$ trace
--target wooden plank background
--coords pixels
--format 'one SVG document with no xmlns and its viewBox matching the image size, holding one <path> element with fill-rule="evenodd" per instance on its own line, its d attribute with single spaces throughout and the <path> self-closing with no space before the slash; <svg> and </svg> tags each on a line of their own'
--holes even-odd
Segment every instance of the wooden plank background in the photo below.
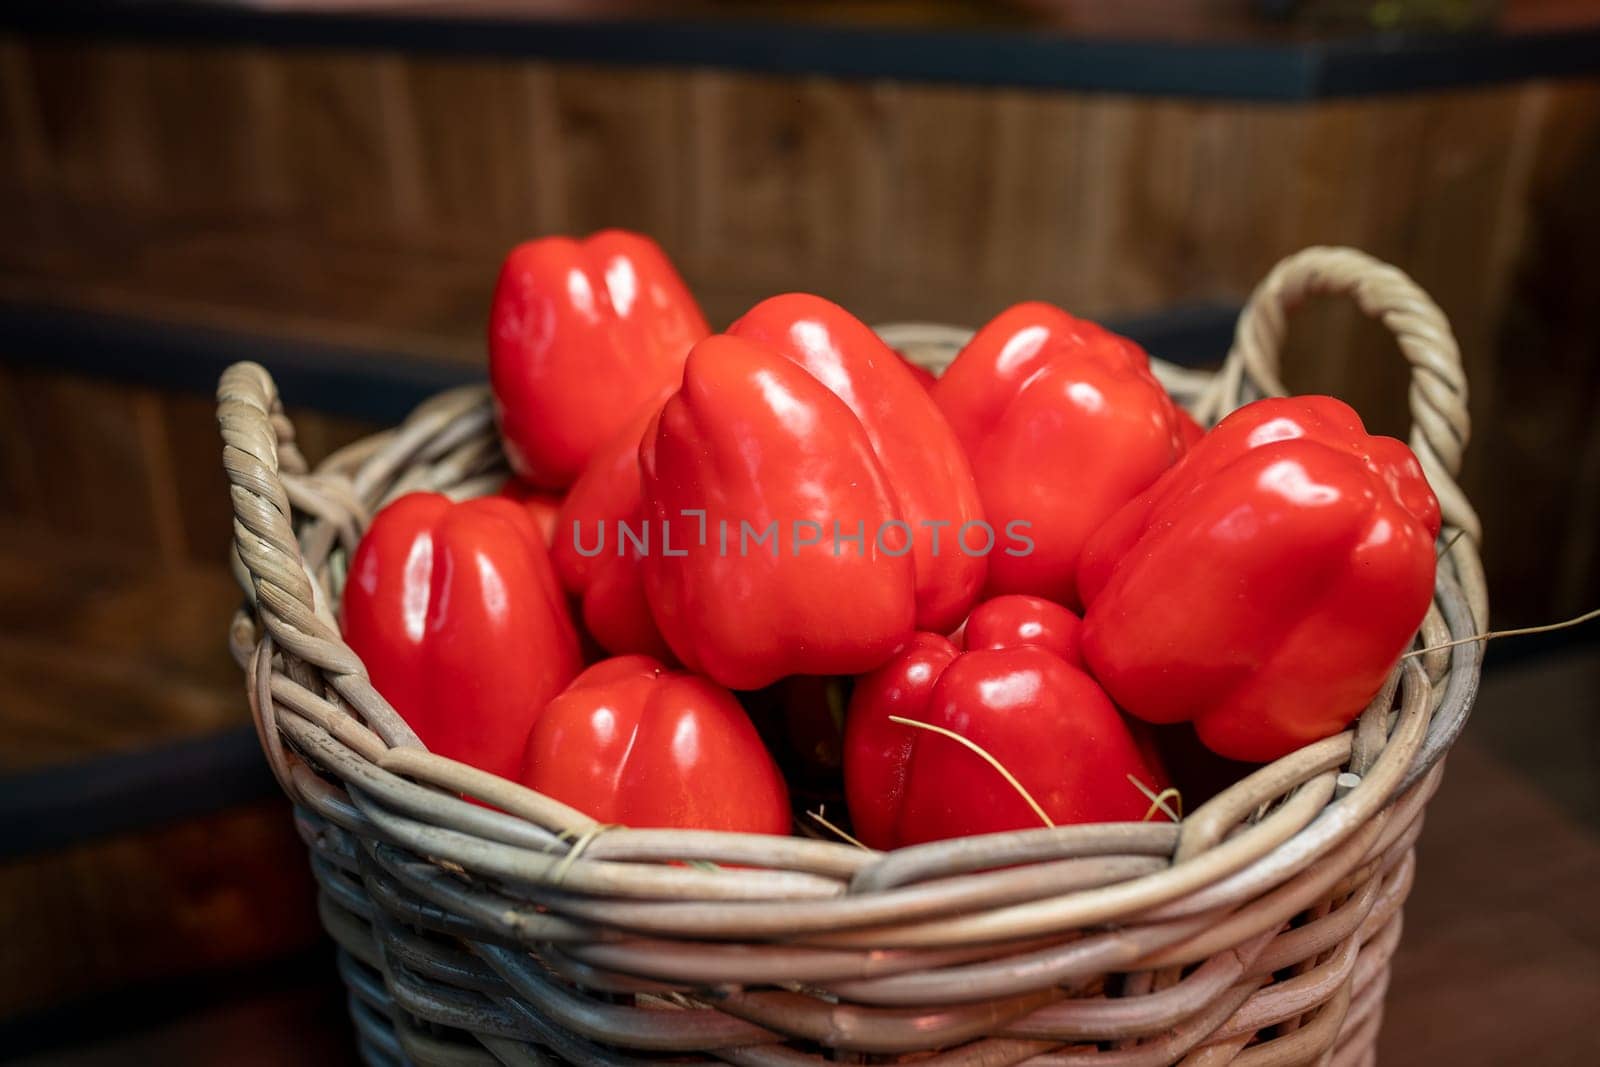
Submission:
<svg viewBox="0 0 1600 1067">
<path fill-rule="evenodd" d="M 340 52 L 81 44 L 0 38 L 0 296 L 370 348 L 376 370 L 391 352 L 478 364 L 488 292 L 503 251 L 528 236 L 623 225 L 655 235 L 675 257 L 716 323 L 778 290 L 816 290 L 872 321 L 911 318 L 977 324 L 1017 299 L 1044 298 L 1091 317 L 1135 315 L 1198 301 L 1240 301 L 1278 257 L 1313 242 L 1358 245 L 1410 271 L 1451 315 L 1469 364 L 1476 431 L 1466 483 L 1483 514 L 1498 622 L 1544 621 L 1600 603 L 1600 334 L 1594 296 L 1600 289 L 1600 83 L 1534 84 L 1290 106 L 1072 94 Z M 51 353 L 9 351 L 0 337 L 0 610 L 1 770 L 33 767 L 240 723 L 246 714 L 222 630 L 238 598 L 222 563 L 230 529 L 210 400 L 52 372 Z M 173 968 L 260 958 L 262 920 L 296 944 L 311 937 L 298 848 L 276 810 L 101 846 L 0 870 L 0 900 L 15 958 L 45 961 L 22 986 L 0 988 L 0 1015 L 161 971 L 158 948 L 178 953 Z M 1346 396 L 1389 433 L 1404 429 L 1404 372 L 1387 339 L 1340 306 L 1311 306 L 1295 321 L 1291 383 Z M 300 437 L 314 458 L 374 427 L 296 411 Z M 96 931 L 95 960 L 53 955 L 82 922 Z M 218 865 L 165 869 L 170 855 L 215 848 Z M 80 889 L 93 881 L 138 888 L 132 902 Z M 146 935 L 143 924 L 176 900 L 187 901 Z"/>
<path fill-rule="evenodd" d="M 748 75 L 424 58 L 393 54 L 0 40 L 0 296 L 370 347 L 376 368 L 391 351 L 479 364 L 487 294 L 503 250 L 528 235 L 624 225 L 656 235 L 680 264 L 717 323 L 776 290 L 812 289 L 872 320 L 919 318 L 977 324 L 1016 299 L 1044 298 L 1091 317 L 1137 314 L 1198 301 L 1238 301 L 1281 254 L 1318 242 L 1356 244 L 1409 270 L 1451 315 L 1469 364 L 1477 429 L 1466 484 L 1486 517 L 1487 551 L 1500 621 L 1542 621 L 1600 600 L 1600 435 L 1591 414 L 1600 401 L 1593 190 L 1600 181 L 1600 83 L 1537 84 L 1293 106 L 1205 102 Z M 218 567 L 229 528 L 208 401 L 0 365 L 0 522 L 165 568 Z M 1387 432 L 1404 429 L 1404 370 L 1383 335 L 1343 307 L 1310 307 L 1296 320 L 1289 361 L 1295 386 L 1347 396 Z M 312 447 L 346 440 L 364 427 L 301 416 Z M 49 353 L 0 353 L 40 363 Z"/>
</svg>

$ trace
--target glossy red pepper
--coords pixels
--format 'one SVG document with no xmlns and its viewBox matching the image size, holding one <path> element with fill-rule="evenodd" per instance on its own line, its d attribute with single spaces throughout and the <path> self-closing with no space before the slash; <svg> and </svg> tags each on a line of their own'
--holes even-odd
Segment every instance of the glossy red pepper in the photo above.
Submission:
<svg viewBox="0 0 1600 1067">
<path fill-rule="evenodd" d="M 920 632 L 884 666 L 858 679 L 847 713 L 844 764 L 846 795 L 856 835 L 871 847 L 889 848 L 966 835 L 1041 827 L 1045 821 L 1002 773 L 976 752 L 953 738 L 890 720 L 892 716 L 944 728 L 978 745 L 1011 773 L 1054 825 L 1142 820 L 1151 810 L 1150 797 L 1131 777 L 1153 793 L 1159 791 L 1165 774 L 1151 763 L 1113 705 L 1093 679 L 1058 653 L 1071 647 L 1071 626 L 1062 625 L 1059 606 L 1030 598 L 1007 598 L 992 611 L 976 608 L 966 632 L 989 646 L 964 652 L 943 636 Z"/>
<path fill-rule="evenodd" d="M 545 703 L 571 681 L 581 666 L 576 636 L 538 528 L 525 510 L 506 498 L 488 497 L 456 503 L 441 494 L 417 492 L 401 497 L 377 513 L 354 555 L 343 594 L 342 626 L 345 639 L 366 665 L 371 681 L 432 751 L 502 776 L 516 775 L 528 734 Z"/>
<path fill-rule="evenodd" d="M 645 236 L 609 229 L 580 241 L 565 237 L 544 238 L 518 245 L 504 261 L 494 295 L 489 324 L 490 375 L 505 449 L 516 473 L 539 487 L 564 489 L 579 475 L 592 453 L 616 436 L 643 409 L 677 386 L 686 352 L 710 330 L 687 287 L 660 247 Z"/>
<path fill-rule="evenodd" d="M 774 297 L 758 303 L 728 329 L 730 335 L 749 339 L 796 362 L 845 402 L 861 423 L 886 476 L 900 518 L 910 526 L 917 599 L 917 627 L 943 633 L 958 624 L 977 597 L 986 572 L 983 531 L 966 529 L 969 524 L 981 524 L 984 516 L 972 470 L 951 428 L 905 361 L 864 324 L 841 307 L 817 296 L 796 293 Z M 965 531 L 971 550 L 963 550 L 960 539 Z"/>
<path fill-rule="evenodd" d="M 666 660 L 672 655 L 653 618 L 645 594 L 639 542 L 624 534 L 619 523 L 636 533 L 644 529 L 638 456 L 641 435 L 655 414 L 652 410 L 646 418 L 637 420 L 595 454 L 566 497 L 556 522 L 557 533 L 551 556 L 564 587 L 580 600 L 584 627 L 601 647 L 613 654 L 643 654 Z"/>
<path fill-rule="evenodd" d="M 1312 396 L 1257 401 L 1228 416 L 1147 492 L 1126 506 L 1089 541 L 1080 570 L 1080 586 L 1089 605 L 1084 628 L 1085 659 L 1122 708 L 1155 724 L 1191 720 L 1205 745 L 1232 760 L 1268 761 L 1344 728 L 1371 699 L 1417 629 L 1432 597 L 1440 511 L 1415 455 L 1398 440 L 1368 435 L 1355 411 L 1333 398 Z"/>
<path fill-rule="evenodd" d="M 937 379 L 936 375 L 926 367 L 912 360 L 899 350 L 895 350 L 895 354 L 899 357 L 915 379 L 926 390 L 931 391 Z"/>
<path fill-rule="evenodd" d="M 623 656 L 591 665 L 545 708 L 527 743 L 522 782 L 603 822 L 638 827 L 669 827 L 788 834 L 792 821 L 785 782 L 741 706 L 727 690 L 702 677 L 669 669 L 648 656 Z"/>
<path fill-rule="evenodd" d="M 735 689 L 758 689 L 793 674 L 853 674 L 876 667 L 913 633 L 916 577 L 910 555 L 887 552 L 875 534 L 902 516 L 866 430 L 843 401 L 795 363 L 760 343 L 742 337 L 716 335 L 695 346 L 688 359 L 681 390 L 668 400 L 641 442 L 642 497 L 655 540 L 644 558 L 645 585 L 655 620 L 678 658 L 687 666 Z M 862 535 L 859 541 L 837 541 L 834 532 Z"/>
<path fill-rule="evenodd" d="M 1008 309 L 982 328 L 935 384 L 933 395 L 969 454 L 988 521 L 999 530 L 1019 521 L 1032 545 L 1009 546 L 990 555 L 986 594 L 1027 593 L 1078 606 L 1077 569 L 1082 546 L 1092 532 L 1124 503 L 1145 489 L 1184 452 L 1186 438 L 1198 427 L 1177 408 L 1151 372 L 1146 354 L 1134 343 L 1045 303 L 1024 303 Z"/>
<path fill-rule="evenodd" d="M 1084 668 L 1081 646 L 1082 619 L 1063 606 L 1041 598 L 1018 594 L 993 597 L 974 608 L 962 630 L 960 643 L 966 650 L 1002 649 L 1029 646 L 1040 647 L 1052 652 L 1074 667 Z"/>
<path fill-rule="evenodd" d="M 542 534 L 547 547 L 553 547 L 559 511 L 562 505 L 562 497 L 558 494 L 545 491 L 532 486 L 518 478 L 513 477 L 507 480 L 499 490 L 499 494 L 521 505 L 529 514 Z"/>
<path fill-rule="evenodd" d="M 1180 434 L 1182 438 L 1185 452 L 1202 438 L 1207 430 L 1188 412 L 1179 406 L 1177 411 Z"/>
</svg>

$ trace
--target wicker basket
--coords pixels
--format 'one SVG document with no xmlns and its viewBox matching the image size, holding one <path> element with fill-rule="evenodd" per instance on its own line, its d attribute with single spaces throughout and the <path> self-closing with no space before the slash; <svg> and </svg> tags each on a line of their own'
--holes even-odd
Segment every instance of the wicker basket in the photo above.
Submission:
<svg viewBox="0 0 1600 1067">
<path fill-rule="evenodd" d="M 462 496 L 490 491 L 505 475 L 486 389 L 452 390 L 421 406 L 400 428 L 357 443 L 308 473 L 267 372 L 241 363 L 221 380 L 219 416 L 236 520 L 236 565 L 250 602 L 231 628 L 263 748 L 296 813 L 320 888 L 320 914 L 335 941 L 363 1056 L 373 1064 L 887 1063 L 1084 1065 L 1370 1063 L 1425 804 L 1440 782 L 1441 758 L 1466 721 L 1480 672 L 1478 641 L 1404 660 L 1354 728 L 1263 767 L 1177 823 L 1070 826 L 955 840 L 880 853 L 819 839 L 601 827 L 577 811 L 511 783 L 428 753 L 369 682 L 361 663 L 341 639 L 333 612 L 349 555 L 370 515 L 391 497 L 423 487 Z M 1206 423 L 1258 395 L 1281 393 L 1277 359 L 1287 311 L 1309 292 L 1347 293 L 1395 334 L 1411 368 L 1412 441 L 1444 508 L 1446 551 L 1421 639 L 1428 647 L 1483 631 L 1487 619 L 1475 516 L 1454 482 L 1468 431 L 1458 346 L 1439 308 L 1402 273 L 1351 250 L 1312 248 L 1281 263 L 1252 295 L 1223 369 L 1214 376 L 1157 365 L 1162 381 Z M 942 367 L 967 335 L 949 327 L 895 326 L 882 333 L 928 366 Z"/>
</svg>

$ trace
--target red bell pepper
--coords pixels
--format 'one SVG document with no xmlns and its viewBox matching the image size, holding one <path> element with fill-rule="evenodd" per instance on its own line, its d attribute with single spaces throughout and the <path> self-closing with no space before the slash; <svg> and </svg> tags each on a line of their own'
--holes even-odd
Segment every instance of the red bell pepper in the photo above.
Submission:
<svg viewBox="0 0 1600 1067">
<path fill-rule="evenodd" d="M 523 507 L 498 496 L 455 503 L 441 494 L 417 492 L 405 495 L 378 512 L 356 550 L 343 593 L 342 626 L 345 639 L 365 664 L 372 682 L 431 751 L 506 777 L 517 774 L 527 736 L 545 703 L 571 681 L 581 667 L 576 636 L 538 528 Z"/>
<path fill-rule="evenodd" d="M 716 335 L 695 346 L 687 360 L 682 388 L 667 401 L 640 443 L 640 464 L 645 512 L 656 538 L 643 560 L 647 595 L 662 633 L 684 665 L 734 689 L 758 689 L 792 674 L 855 674 L 879 665 L 912 633 L 915 610 L 915 574 L 910 556 L 887 551 L 877 533 L 902 516 L 866 430 L 843 401 L 795 363 L 762 344 L 738 336 Z"/>
<path fill-rule="evenodd" d="M 997 768 L 961 742 L 934 732 L 892 721 L 891 716 L 944 728 L 978 745 L 1010 772 L 1053 825 L 1142 820 L 1151 809 L 1150 797 L 1132 778 L 1153 793 L 1160 790 L 1165 774 L 1150 763 L 1128 726 L 1094 680 L 1059 654 L 1072 627 L 1062 625 L 1058 606 L 1030 598 L 1009 598 L 990 613 L 976 608 L 965 633 L 989 646 L 963 651 L 943 636 L 920 632 L 886 664 L 858 680 L 847 712 L 844 762 L 846 797 L 857 837 L 872 847 L 891 848 L 959 836 L 1041 827 L 1046 822 Z M 1028 607 L 1037 611 L 1030 625 Z"/>
<path fill-rule="evenodd" d="M 926 390 L 931 391 L 937 379 L 936 375 L 926 367 L 913 361 L 902 352 L 896 348 L 895 353 L 901 360 L 919 384 Z"/>
<path fill-rule="evenodd" d="M 494 295 L 489 324 L 490 375 L 506 453 L 518 475 L 540 487 L 558 490 L 572 484 L 594 451 L 616 436 L 639 411 L 677 386 L 686 352 L 710 331 L 688 288 L 658 245 L 643 235 L 608 229 L 581 241 L 555 236 L 518 245 L 504 261 Z"/>
<path fill-rule="evenodd" d="M 514 477 L 507 480 L 499 490 L 499 495 L 518 503 L 528 512 L 543 536 L 547 548 L 553 547 L 557 525 L 557 519 L 563 500 L 559 494 L 547 492 L 532 486 L 518 478 Z"/>
<path fill-rule="evenodd" d="M 1084 551 L 1079 586 L 1089 605 L 1084 628 L 1085 658 L 1112 697 L 1130 713 L 1155 724 L 1192 720 L 1202 741 L 1218 754 L 1237 760 L 1268 761 L 1343 729 L 1372 698 L 1422 621 L 1432 595 L 1440 508 L 1412 451 L 1395 439 L 1368 435 L 1355 411 L 1333 398 L 1313 396 L 1255 401 L 1225 418 L 1182 461 L 1098 531 Z"/>
<path fill-rule="evenodd" d="M 1035 646 L 1047 649 L 1075 667 L 1084 668 L 1081 646 L 1082 619 L 1066 608 L 1041 598 L 1012 593 L 992 598 L 974 608 L 962 630 L 959 642 L 969 651 Z"/>
<path fill-rule="evenodd" d="M 792 823 L 785 782 L 741 706 L 727 690 L 697 675 L 669 670 L 649 656 L 623 656 L 592 665 L 546 706 L 528 740 L 521 778 L 525 785 L 581 810 L 601 822 L 638 827 L 674 827 L 776 834 L 787 834 Z"/>
<path fill-rule="evenodd" d="M 1202 438 L 1206 433 L 1205 428 L 1187 411 L 1179 406 L 1177 412 L 1180 432 L 1185 452 Z"/>
<path fill-rule="evenodd" d="M 638 452 L 642 433 L 655 412 L 651 410 L 648 418 L 637 420 L 595 454 L 566 497 L 556 522 L 557 533 L 551 556 L 564 588 L 580 599 L 583 624 L 597 643 L 611 654 L 643 654 L 666 660 L 672 655 L 653 618 L 645 594 L 638 541 L 623 536 L 621 522 L 631 531 L 643 531 L 644 517 L 641 498 Z"/>
<path fill-rule="evenodd" d="M 751 340 L 796 362 L 845 402 L 862 425 L 887 478 L 900 518 L 909 525 L 916 586 L 918 628 L 943 632 L 957 626 L 978 595 L 986 569 L 985 555 L 978 549 L 993 536 L 968 529 L 969 524 L 981 524 L 984 516 L 970 465 L 944 417 L 906 363 L 869 328 L 844 309 L 818 296 L 795 293 L 770 298 L 756 305 L 729 328 L 728 334 Z"/>
<path fill-rule="evenodd" d="M 1084 541 L 1115 510 L 1147 487 L 1182 454 L 1192 427 L 1150 371 L 1147 355 L 1134 343 L 1045 303 L 1023 303 L 1006 310 L 979 331 L 935 384 L 933 395 L 970 456 L 986 515 L 993 526 L 1010 530 L 1015 522 L 1031 544 L 995 552 L 990 556 L 986 594 L 1027 593 L 1075 606 L 1081 603 L 1077 587 L 1078 560 Z"/>
</svg>

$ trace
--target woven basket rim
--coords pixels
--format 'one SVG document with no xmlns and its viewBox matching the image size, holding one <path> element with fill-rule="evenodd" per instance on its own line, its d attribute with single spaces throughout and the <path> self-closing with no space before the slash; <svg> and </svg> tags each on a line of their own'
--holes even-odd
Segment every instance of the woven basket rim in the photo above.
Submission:
<svg viewBox="0 0 1600 1067">
<path fill-rule="evenodd" d="M 1225 402 L 1220 390 L 1236 366 L 1245 372 L 1234 376 L 1242 390 L 1247 387 L 1246 374 L 1260 382 L 1254 391 L 1264 396 L 1284 392 L 1277 383 L 1276 356 L 1266 359 L 1248 352 L 1243 345 L 1254 317 L 1276 310 L 1281 320 L 1283 307 L 1297 299 L 1300 294 L 1262 298 L 1285 268 L 1318 252 L 1356 258 L 1360 273 L 1369 277 L 1380 272 L 1397 276 L 1407 288 L 1416 286 L 1397 271 L 1350 250 L 1309 249 L 1281 265 L 1258 290 L 1240 320 L 1239 338 L 1222 371 L 1213 376 L 1151 358 L 1152 369 L 1169 389 L 1193 391 L 1188 397 L 1177 395 L 1202 416 L 1223 414 Z M 400 431 L 375 434 L 329 458 L 316 475 L 307 475 L 299 458 L 300 472 L 285 471 L 287 486 L 299 479 L 303 505 L 308 502 L 314 479 L 354 482 L 357 490 L 364 474 L 368 482 L 376 481 L 368 467 L 349 479 L 344 472 L 373 456 L 380 456 L 378 467 L 399 466 L 395 459 L 382 463 L 381 452 L 412 452 L 404 444 L 427 437 L 443 414 L 455 415 L 459 438 L 484 427 L 490 417 L 491 400 L 486 386 L 470 385 L 448 391 L 426 401 L 403 423 Z M 1448 674 L 1448 684 L 1442 706 L 1458 713 L 1439 716 L 1429 724 L 1426 739 L 1394 789 L 1402 792 L 1428 772 L 1459 734 L 1470 706 L 1481 656 L 1481 646 L 1471 642 L 1450 649 L 1448 672 L 1440 670 L 1435 660 L 1433 675 Z M 967 328 L 919 322 L 886 324 L 875 328 L 885 340 L 936 372 L 942 369 L 974 332 Z M 1476 620 L 1466 592 L 1449 566 L 1440 566 L 1434 607 L 1444 616 L 1449 639 L 1468 638 L 1481 631 L 1483 622 Z M 256 364 L 241 364 L 231 370 L 219 390 L 219 398 L 237 412 L 236 386 L 230 390 L 229 381 L 249 380 L 257 395 L 253 410 L 266 413 L 275 426 L 274 437 L 289 427 L 268 373 Z M 1063 827 L 1055 831 L 1044 829 L 981 836 L 992 839 L 1001 839 L 1024 855 L 1044 842 L 1081 834 L 1079 828 Z M 375 731 L 392 746 L 426 751 L 419 741 L 379 696 L 385 710 Z M 648 833 L 654 836 L 729 840 L 748 836 L 753 844 L 771 844 L 771 838 L 754 835 L 735 835 L 720 831 L 676 830 L 637 831 L 632 834 Z M 253 629 L 251 608 L 247 606 L 235 621 L 231 636 L 236 651 L 242 660 Z M 568 831 L 593 826 L 593 821 L 547 798 L 540 814 L 558 813 L 569 816 Z M 1459 543 L 1467 552 L 1450 554 L 1447 561 L 1453 565 L 1462 555 L 1476 556 L 1476 522 L 1451 524 L 1447 515 L 1447 532 L 1452 524 L 1469 534 Z M 913 868 L 922 856 L 951 850 L 947 841 L 897 850 L 910 857 L 902 863 Z M 463 784 L 484 785 L 482 773 L 456 765 L 442 785 Z M 326 515 L 329 503 L 324 499 L 297 523 L 303 531 L 331 521 Z M 501 473 L 486 479 L 480 476 L 470 481 L 471 488 L 464 492 L 459 485 L 439 487 L 462 495 L 478 495 L 500 479 Z M 817 851 L 816 846 L 845 856 L 861 850 L 840 841 L 807 842 L 804 851 Z M 342 654 L 338 659 L 364 674 L 357 656 L 338 638 L 336 629 L 333 638 Z M 383 503 L 415 487 L 403 480 L 384 494 Z M 316 597 L 324 610 L 331 599 L 329 591 L 317 582 Z M 345 521 L 367 519 L 368 509 L 350 507 Z M 893 874 L 864 881 L 861 887 L 891 885 Z M 256 576 L 242 582 L 251 602 L 256 602 Z M 1284 759 L 1310 765 L 1321 761 L 1302 756 L 1305 749 Z M 335 531 L 345 536 L 346 548 L 352 547 L 349 528 Z M 1450 339 L 1447 323 L 1434 335 Z M 1314 276 L 1304 286 L 1309 289 L 1320 281 Z M 1445 359 L 1459 367 L 1459 355 Z M 1453 399 L 1464 400 L 1464 386 Z M 1441 325 L 1443 314 L 1432 308 Z M 1453 476 L 1444 479 L 1453 490 Z M 287 447 L 293 450 L 291 429 Z M 1427 373 L 1419 363 L 1417 375 Z M 435 441 L 434 450 L 439 452 L 442 443 Z M 1438 484 L 1439 479 L 1430 472 L 1430 480 Z M 296 495 L 293 489 L 286 490 L 289 497 Z M 1408 338 L 1401 333 L 1402 347 Z M 1422 296 L 1429 308 L 1433 303 Z"/>
<path fill-rule="evenodd" d="M 1483 650 L 1474 640 L 1404 660 L 1353 728 L 1261 767 L 1174 824 L 1094 824 L 986 835 L 878 852 L 835 841 L 704 831 L 605 827 L 553 799 L 429 752 L 371 685 L 358 658 L 341 639 L 332 608 L 348 554 L 377 506 L 408 490 L 427 487 L 469 497 L 494 490 L 505 477 L 487 387 L 471 385 L 433 397 L 397 428 L 354 443 L 309 472 L 266 370 L 241 363 L 219 385 L 219 411 L 236 520 L 235 567 L 248 598 L 230 632 L 265 753 L 283 789 L 295 802 L 324 887 L 357 875 L 381 908 L 347 900 L 349 914 L 400 909 L 419 899 L 438 912 L 422 926 L 468 938 L 478 966 L 519 990 L 544 988 L 530 961 L 494 956 L 492 945 L 546 946 L 540 958 L 594 981 L 710 984 L 792 982 L 825 986 L 858 1031 L 823 1043 L 889 1052 L 916 1037 L 896 1028 L 894 1011 L 938 1004 L 943 1022 L 919 1041 L 984 1033 L 981 1011 L 1044 1012 L 1055 1034 L 1079 1009 L 1029 1000 L 1103 973 L 1188 966 L 1278 958 L 1284 922 L 1322 898 L 1349 890 L 1362 909 L 1333 912 L 1344 924 L 1391 916 L 1410 881 L 1408 853 L 1446 753 L 1471 712 Z M 1288 312 L 1311 292 L 1345 293 L 1391 330 L 1411 368 L 1412 444 L 1440 500 L 1446 531 L 1434 602 L 1419 634 L 1424 649 L 1481 633 L 1488 624 L 1476 518 L 1455 480 L 1468 431 L 1465 381 L 1449 323 L 1429 298 L 1402 273 L 1354 250 L 1311 248 L 1282 262 L 1252 294 L 1223 367 L 1211 375 L 1152 361 L 1161 382 L 1205 423 L 1253 398 L 1283 392 L 1277 364 Z M 728 1018 L 815 1041 L 822 1007 L 772 1000 L 718 1000 L 716 1041 L 736 1043 Z M 895 323 L 879 332 L 915 360 L 940 370 L 970 333 L 955 327 Z M 1200 1036 L 1259 1017 L 1274 1001 L 1246 994 Z M 1146 1021 L 1164 1019 L 1177 993 L 1146 997 Z M 405 931 L 383 928 L 386 951 L 405 952 Z"/>
</svg>

